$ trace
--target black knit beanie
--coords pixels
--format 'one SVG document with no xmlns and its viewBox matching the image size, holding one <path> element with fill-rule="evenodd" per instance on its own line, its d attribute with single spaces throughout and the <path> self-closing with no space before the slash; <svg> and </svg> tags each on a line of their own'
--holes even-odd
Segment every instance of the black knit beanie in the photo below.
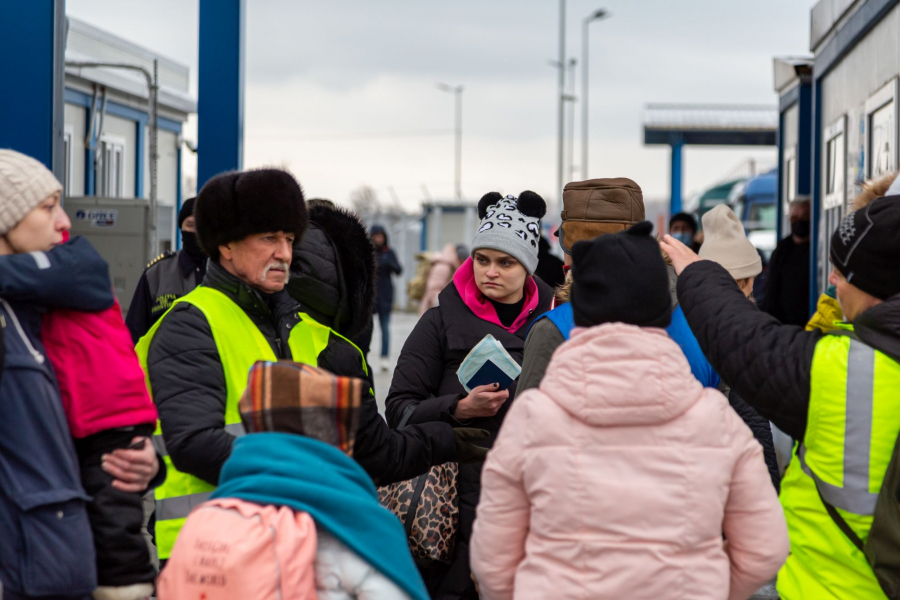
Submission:
<svg viewBox="0 0 900 600">
<path fill-rule="evenodd" d="M 607 235 L 576 243 L 571 251 L 573 257 L 571 299 L 575 324 L 581 327 L 589 327 L 611 322 L 620 322 L 639 326 L 665 328 L 670 324 L 672 311 L 668 275 L 658 243 L 651 235 L 653 227 L 650 222 L 644 221 L 623 232 Z"/>
<path fill-rule="evenodd" d="M 885 300 L 900 292 L 900 197 L 885 197 L 877 199 L 865 207 L 845 216 L 831 238 L 830 258 L 833 264 L 852 285 L 877 298 Z"/>
<path fill-rule="evenodd" d="M 194 205 L 197 197 L 193 197 L 189 199 L 184 201 L 178 214 L 178 228 L 180 229 L 187 218 L 193 216 Z"/>
<path fill-rule="evenodd" d="M 273 232 L 289 232 L 295 235 L 295 244 L 300 242 L 308 223 L 308 216 L 301 188 L 292 175 L 280 169 L 261 169 L 248 171 L 223 173 L 212 178 L 203 187 L 197 197 L 194 209 L 198 239 L 203 250 L 210 258 L 217 260 L 219 256 L 219 246 L 243 239 L 254 234 Z"/>
</svg>

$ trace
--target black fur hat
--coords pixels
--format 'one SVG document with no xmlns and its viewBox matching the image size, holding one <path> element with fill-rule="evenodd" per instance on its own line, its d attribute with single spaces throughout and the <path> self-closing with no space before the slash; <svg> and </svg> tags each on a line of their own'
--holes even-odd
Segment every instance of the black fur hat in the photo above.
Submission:
<svg viewBox="0 0 900 600">
<path fill-rule="evenodd" d="M 256 170 L 223 173 L 209 180 L 198 194 L 194 210 L 198 238 L 205 253 L 216 261 L 219 256 L 219 246 L 243 239 L 252 234 L 280 231 L 294 233 L 295 244 L 299 242 L 308 224 L 308 216 L 301 188 L 292 175 L 280 169 L 260 169 Z"/>
</svg>

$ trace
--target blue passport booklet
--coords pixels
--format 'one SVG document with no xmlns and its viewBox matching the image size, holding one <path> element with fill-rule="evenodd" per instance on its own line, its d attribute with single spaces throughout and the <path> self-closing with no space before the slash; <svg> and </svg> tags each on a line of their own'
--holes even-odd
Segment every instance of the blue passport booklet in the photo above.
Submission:
<svg viewBox="0 0 900 600">
<path fill-rule="evenodd" d="M 521 374 L 521 367 L 492 335 L 488 334 L 474 347 L 462 362 L 457 372 L 459 380 L 467 392 L 478 386 L 497 383 L 501 390 L 508 389 L 512 383 Z"/>
</svg>

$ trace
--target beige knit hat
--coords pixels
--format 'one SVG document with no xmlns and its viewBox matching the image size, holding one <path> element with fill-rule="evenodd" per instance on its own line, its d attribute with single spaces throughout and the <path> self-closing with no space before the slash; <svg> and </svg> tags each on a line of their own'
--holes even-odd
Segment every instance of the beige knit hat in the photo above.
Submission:
<svg viewBox="0 0 900 600">
<path fill-rule="evenodd" d="M 34 208 L 53 194 L 61 191 L 62 187 L 51 171 L 35 159 L 13 150 L 0 149 L 0 235 L 4 235 L 14 228 Z"/>
<path fill-rule="evenodd" d="M 762 270 L 762 263 L 759 254 L 754 246 L 746 237 L 743 225 L 731 209 L 724 204 L 720 204 L 702 216 L 704 240 L 699 252 L 701 258 L 716 262 L 723 266 L 735 280 L 758 276 Z"/>
</svg>

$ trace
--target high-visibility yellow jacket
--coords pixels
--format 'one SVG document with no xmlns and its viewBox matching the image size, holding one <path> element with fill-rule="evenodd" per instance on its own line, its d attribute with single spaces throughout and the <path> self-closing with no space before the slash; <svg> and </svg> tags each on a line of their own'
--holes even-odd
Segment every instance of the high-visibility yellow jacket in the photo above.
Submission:
<svg viewBox="0 0 900 600">
<path fill-rule="evenodd" d="M 806 434 L 782 481 L 781 496 L 790 534 L 791 554 L 778 576 L 778 592 L 785 600 L 816 599 L 876 599 L 885 597 L 865 557 L 840 530 L 826 511 L 823 499 L 833 505 L 863 541 L 867 539 L 878 494 L 900 430 L 900 364 L 888 356 L 855 339 L 850 331 L 842 331 L 835 335 L 825 335 L 816 345 L 812 367 L 811 390 Z"/>
<path fill-rule="evenodd" d="M 246 387 L 249 369 L 257 360 L 278 360 L 269 343 L 245 312 L 225 294 L 211 287 L 201 286 L 172 304 L 188 303 L 201 310 L 209 324 L 222 365 L 226 381 L 225 430 L 235 436 L 243 435 L 244 431 L 239 414 L 239 400 Z M 160 558 L 168 558 L 178 533 L 190 511 L 209 497 L 215 486 L 195 476 L 177 470 L 166 452 L 163 432 L 158 422 L 154 443 L 163 456 L 168 470 L 165 482 L 156 489 L 156 540 Z M 299 322 L 292 328 L 288 343 L 294 361 L 317 366 L 319 356 L 327 346 L 333 331 L 301 313 Z M 165 319 L 165 314 L 138 343 L 136 350 L 145 372 L 148 388 L 152 392 L 147 361 L 149 349 L 154 336 Z"/>
</svg>

